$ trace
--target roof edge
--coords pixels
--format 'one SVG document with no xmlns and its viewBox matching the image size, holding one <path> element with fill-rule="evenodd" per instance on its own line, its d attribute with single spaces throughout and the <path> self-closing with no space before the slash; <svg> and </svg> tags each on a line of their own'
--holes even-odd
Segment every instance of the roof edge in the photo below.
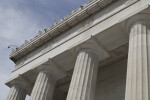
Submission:
<svg viewBox="0 0 150 100">
<path fill-rule="evenodd" d="M 24 44 L 15 49 L 13 49 L 10 55 L 10 59 L 14 62 L 15 62 L 20 58 L 34 50 L 39 47 L 46 42 L 50 40 L 71 27 L 72 27 L 88 17 L 98 11 L 102 9 L 110 4 L 115 1 L 118 1 L 116 0 L 90 0 L 89 2 L 85 4 L 80 6 L 81 7 L 75 10 L 71 10 L 73 11 L 68 15 L 59 21 L 55 21 L 55 23 L 51 26 L 43 31 L 39 31 L 38 35 L 36 36 L 32 39 L 30 39 L 30 41 L 25 40 Z"/>
</svg>

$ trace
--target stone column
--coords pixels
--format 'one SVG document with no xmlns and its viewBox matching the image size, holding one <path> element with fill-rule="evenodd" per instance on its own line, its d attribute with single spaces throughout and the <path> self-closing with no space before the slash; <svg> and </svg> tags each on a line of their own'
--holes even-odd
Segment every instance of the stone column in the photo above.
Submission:
<svg viewBox="0 0 150 100">
<path fill-rule="evenodd" d="M 67 100 L 94 100 L 95 91 L 97 76 L 98 63 L 98 59 L 94 53 L 93 53 L 88 49 L 83 49 L 78 53 L 77 58 L 77 60 L 76 61 L 74 70 L 70 86 L 67 98 Z"/>
<path fill-rule="evenodd" d="M 24 90 L 21 86 L 20 86 L 16 84 L 12 85 L 11 89 L 10 87 L 9 95 L 8 95 L 6 100 L 25 100 L 26 94 L 25 88 Z"/>
<path fill-rule="evenodd" d="M 56 81 L 51 71 L 49 70 L 51 69 L 44 67 L 46 68 L 43 68 L 39 70 L 39 74 L 38 75 L 34 86 L 30 97 L 30 100 L 52 100 L 52 98 L 55 86 Z"/>
<path fill-rule="evenodd" d="M 150 100 L 150 63 L 150 15 L 142 14 L 138 14 L 140 15 L 136 15 L 130 19 L 129 18 L 128 25 L 128 29 L 130 34 L 129 45 L 128 62 L 127 72 L 126 89 L 125 100 Z"/>
</svg>

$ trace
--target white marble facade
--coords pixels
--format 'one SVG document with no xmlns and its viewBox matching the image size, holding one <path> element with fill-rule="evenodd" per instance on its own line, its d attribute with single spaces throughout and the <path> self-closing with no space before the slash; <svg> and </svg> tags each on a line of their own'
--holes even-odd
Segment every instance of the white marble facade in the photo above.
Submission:
<svg viewBox="0 0 150 100">
<path fill-rule="evenodd" d="M 65 17 L 61 20 L 54 23 L 54 25 L 43 31 L 39 31 L 38 35 L 29 41 L 25 41 L 23 45 L 12 51 L 10 55 L 10 59 L 16 63 L 16 65 L 9 79 L 7 80 L 6 85 L 10 87 L 10 91 L 6 100 L 25 100 L 26 95 L 30 95 L 30 100 L 150 100 L 150 60 L 149 62 L 150 54 L 150 7 L 150 0 L 92 0 L 85 4 L 78 9 L 72 11 L 69 15 Z"/>
</svg>

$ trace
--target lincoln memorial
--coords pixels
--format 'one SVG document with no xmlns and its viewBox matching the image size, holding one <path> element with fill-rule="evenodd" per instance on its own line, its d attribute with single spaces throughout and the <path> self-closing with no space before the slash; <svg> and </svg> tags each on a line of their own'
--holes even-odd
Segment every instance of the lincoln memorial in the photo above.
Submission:
<svg viewBox="0 0 150 100">
<path fill-rule="evenodd" d="M 77 9 L 72 10 L 68 15 L 60 20 L 55 22 L 53 25 L 46 29 L 41 30 L 35 37 L 30 40 L 25 40 L 24 44 L 11 51 L 10 58 L 15 64 L 15 66 L 10 77 L 6 82 L 6 84 L 10 89 L 6 100 L 25 100 L 27 95 L 31 98 L 28 100 L 150 100 L 150 0 L 90 0 L 90 1 L 82 5 Z"/>
</svg>

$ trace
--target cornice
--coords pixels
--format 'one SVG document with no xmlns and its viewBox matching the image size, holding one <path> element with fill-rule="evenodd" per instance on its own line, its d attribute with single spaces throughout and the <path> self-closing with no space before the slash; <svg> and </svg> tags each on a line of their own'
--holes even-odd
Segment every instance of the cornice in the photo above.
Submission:
<svg viewBox="0 0 150 100">
<path fill-rule="evenodd" d="M 91 15 L 107 6 L 115 1 L 118 1 L 116 0 L 90 0 L 89 2 L 85 4 L 80 6 L 81 7 L 75 10 L 71 10 L 73 11 L 68 15 L 59 21 L 55 21 L 55 23 L 51 26 L 43 31 L 39 31 L 38 35 L 34 37 L 34 38 L 29 41 L 25 40 L 24 44 L 17 48 L 12 50 L 11 54 L 10 55 L 10 59 L 15 62 L 20 58 L 34 50 L 39 47 L 46 42 L 52 39 L 53 38 L 54 38 L 61 33 L 77 24 Z"/>
</svg>

